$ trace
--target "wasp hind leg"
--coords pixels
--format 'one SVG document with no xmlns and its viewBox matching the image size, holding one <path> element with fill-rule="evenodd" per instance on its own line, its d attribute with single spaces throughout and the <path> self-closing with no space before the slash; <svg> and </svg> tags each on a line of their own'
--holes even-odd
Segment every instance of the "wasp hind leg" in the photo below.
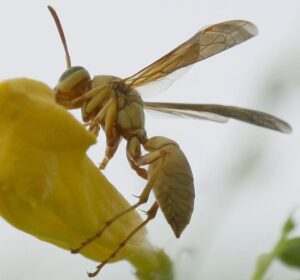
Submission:
<svg viewBox="0 0 300 280">
<path fill-rule="evenodd" d="M 143 178 L 147 180 L 148 176 L 147 172 L 145 169 L 138 166 L 137 167 L 136 161 L 140 159 L 141 157 L 141 144 L 139 140 L 136 136 L 134 136 L 128 140 L 126 149 L 126 153 L 128 161 L 132 169 L 135 170 L 138 175 Z"/>
<path fill-rule="evenodd" d="M 145 226 L 153 219 L 154 219 L 157 213 L 159 206 L 157 202 L 155 202 L 152 206 L 147 212 L 147 219 L 141 223 L 135 228 L 120 242 L 118 246 L 111 254 L 111 255 L 106 258 L 102 263 L 97 266 L 95 271 L 91 273 L 88 273 L 88 276 L 91 277 L 95 277 L 106 264 L 115 257 L 118 253 L 137 232 Z"/>
<path fill-rule="evenodd" d="M 104 225 L 98 232 L 81 243 L 79 247 L 76 248 L 71 250 L 71 253 L 77 253 L 83 249 L 85 247 L 96 239 L 101 237 L 105 230 L 111 225 L 116 222 L 119 218 L 139 207 L 140 205 L 144 204 L 148 201 L 150 193 L 153 187 L 157 177 L 158 172 L 160 172 L 162 161 L 161 161 L 156 168 L 153 174 L 142 192 L 138 197 L 139 201 L 113 217 L 109 220 L 104 223 Z"/>
</svg>

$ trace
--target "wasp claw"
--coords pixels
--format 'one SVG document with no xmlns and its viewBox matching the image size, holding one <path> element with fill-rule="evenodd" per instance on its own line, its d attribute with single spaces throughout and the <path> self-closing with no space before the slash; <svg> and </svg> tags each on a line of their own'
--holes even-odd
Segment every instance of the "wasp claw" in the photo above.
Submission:
<svg viewBox="0 0 300 280">
<path fill-rule="evenodd" d="M 96 272 L 87 272 L 88 277 L 95 277 L 98 273 L 98 271 L 94 271 Z"/>
<path fill-rule="evenodd" d="M 80 250 L 78 249 L 73 249 L 71 248 L 70 252 L 72 253 L 70 254 L 75 254 L 79 253 Z"/>
</svg>

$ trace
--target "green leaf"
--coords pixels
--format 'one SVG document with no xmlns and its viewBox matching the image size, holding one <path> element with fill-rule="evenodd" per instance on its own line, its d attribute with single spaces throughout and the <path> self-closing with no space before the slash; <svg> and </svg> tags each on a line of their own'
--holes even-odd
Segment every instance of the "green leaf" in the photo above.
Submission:
<svg viewBox="0 0 300 280">
<path fill-rule="evenodd" d="M 286 235 L 292 231 L 296 226 L 296 225 L 293 220 L 292 217 L 293 216 L 290 216 L 284 225 L 282 229 L 282 235 Z"/>
<path fill-rule="evenodd" d="M 286 221 L 283 226 L 281 231 L 281 235 L 279 239 L 271 251 L 260 256 L 257 263 L 255 271 L 251 279 L 254 280 L 262 280 L 269 268 L 273 261 L 278 258 L 283 262 L 288 264 L 292 266 L 296 266 L 300 268 L 300 237 L 297 244 L 298 252 L 298 258 L 293 255 L 297 253 L 288 250 L 289 246 L 288 234 L 295 229 L 296 225 L 292 218 L 292 214 Z M 295 247 L 295 243 L 294 245 L 290 247 Z M 284 257 L 281 259 L 281 255 Z"/>
<path fill-rule="evenodd" d="M 286 240 L 282 249 L 280 253 L 279 258 L 283 263 L 289 266 L 300 269 L 300 237 L 296 237 L 298 238 L 293 238 L 289 240 Z"/>
</svg>

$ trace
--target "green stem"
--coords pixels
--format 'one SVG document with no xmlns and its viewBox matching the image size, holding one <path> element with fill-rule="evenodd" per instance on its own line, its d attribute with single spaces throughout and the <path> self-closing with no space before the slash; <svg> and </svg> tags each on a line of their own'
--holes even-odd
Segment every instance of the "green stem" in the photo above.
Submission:
<svg viewBox="0 0 300 280">
<path fill-rule="evenodd" d="M 274 259 L 280 254 L 280 250 L 281 251 L 285 241 L 285 236 L 281 237 L 283 238 L 280 238 L 273 250 L 269 253 L 261 256 L 257 265 L 256 270 L 251 280 L 262 280 Z"/>
<path fill-rule="evenodd" d="M 137 269 L 136 272 L 137 279 L 142 280 L 174 280 L 173 264 L 169 257 L 165 253 L 163 250 L 159 250 L 151 248 L 141 251 L 136 255 L 130 258 L 129 260 L 133 266 Z"/>
</svg>

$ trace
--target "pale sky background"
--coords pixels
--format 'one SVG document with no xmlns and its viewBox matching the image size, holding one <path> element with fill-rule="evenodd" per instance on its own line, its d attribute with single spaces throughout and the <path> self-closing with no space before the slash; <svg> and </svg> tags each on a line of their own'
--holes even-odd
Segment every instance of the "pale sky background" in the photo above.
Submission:
<svg viewBox="0 0 300 280">
<path fill-rule="evenodd" d="M 251 278 L 258 255 L 271 249 L 278 237 L 281 226 L 293 207 L 300 204 L 300 148 L 299 102 L 300 98 L 300 2 L 296 0 L 276 1 L 209 0 L 161 1 L 157 0 L 95 1 L 0 1 L 1 15 L 0 78 L 5 79 L 23 76 L 40 80 L 54 87 L 65 66 L 64 54 L 55 26 L 46 7 L 47 3 L 56 8 L 64 27 L 74 65 L 83 65 L 92 75 L 107 74 L 123 77 L 129 76 L 151 63 L 193 35 L 203 26 L 231 19 L 242 19 L 249 20 L 256 24 L 260 32 L 256 38 L 195 65 L 189 72 L 164 93 L 151 99 L 170 102 L 205 103 L 215 103 L 253 108 L 275 114 L 289 122 L 293 127 L 293 134 L 285 135 L 232 120 L 226 125 L 202 121 L 174 119 L 160 119 L 147 115 L 146 128 L 149 136 L 166 136 L 178 142 L 189 160 L 194 174 L 196 194 L 195 209 L 191 222 L 180 239 L 176 239 L 161 213 L 148 227 L 150 241 L 158 247 L 163 247 L 176 263 L 178 279 L 205 280 L 246 280 Z M 86 270 L 93 270 L 95 263 L 80 256 L 75 256 L 17 230 L 0 218 L 0 279 L 6 280 L 71 279 L 87 279 Z M 125 157 L 125 141 L 104 173 L 130 202 L 136 201 L 130 194 L 139 194 L 146 182 L 131 171 Z M 98 278 L 103 280 L 118 279 L 126 280 L 133 279 L 133 268 L 124 261 L 106 267 Z M 268 279 L 289 280 L 299 278 L 300 272 L 283 267 L 278 263 L 271 268 Z M 104 154 L 104 137 L 101 133 L 98 144 L 88 152 L 97 164 Z"/>
</svg>

